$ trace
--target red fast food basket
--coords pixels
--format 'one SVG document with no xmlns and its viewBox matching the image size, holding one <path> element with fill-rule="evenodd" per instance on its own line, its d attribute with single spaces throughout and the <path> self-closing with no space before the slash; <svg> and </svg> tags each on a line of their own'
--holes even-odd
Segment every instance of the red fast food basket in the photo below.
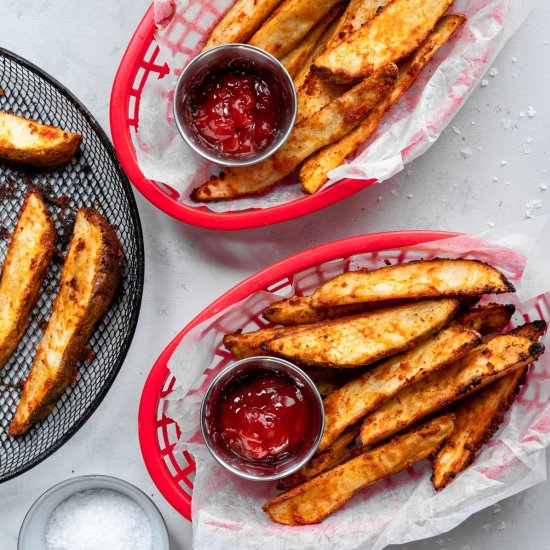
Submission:
<svg viewBox="0 0 550 550">
<path fill-rule="evenodd" d="M 343 199 L 361 190 L 376 181 L 375 179 L 363 180 L 346 179 L 313 195 L 303 197 L 278 206 L 220 213 L 213 212 L 205 205 L 190 206 L 180 201 L 178 192 L 164 183 L 146 179 L 138 164 L 133 138 L 138 130 L 140 98 L 145 85 L 149 79 L 160 79 L 170 72 L 168 66 L 159 60 L 160 49 L 155 40 L 154 34 L 155 28 L 152 5 L 147 11 L 135 32 L 125 52 L 114 80 L 110 104 L 110 123 L 113 142 L 122 166 L 133 184 L 147 200 L 166 213 L 183 222 L 210 229 L 223 230 L 236 230 L 275 224 L 313 212 Z M 191 20 L 185 22 L 185 14 L 178 28 L 183 36 L 196 23 Z"/>
<path fill-rule="evenodd" d="M 174 388 L 175 380 L 168 368 L 168 363 L 179 343 L 190 330 L 207 319 L 260 290 L 275 292 L 289 288 L 294 275 L 338 259 L 346 260 L 357 254 L 370 253 L 375 254 L 397 249 L 397 253 L 391 257 L 394 263 L 401 263 L 407 259 L 407 255 L 398 250 L 404 247 L 455 236 L 456 233 L 429 231 L 396 231 L 358 236 L 330 243 L 299 253 L 272 265 L 243 281 L 220 297 L 198 315 L 173 339 L 154 364 L 144 386 L 139 409 L 138 429 L 141 451 L 148 471 L 157 487 L 170 504 L 187 519 L 191 519 L 191 497 L 193 485 L 192 479 L 195 469 L 193 460 L 189 453 L 174 450 L 180 434 L 177 424 L 164 414 L 164 401 Z M 257 311 L 252 319 L 259 327 L 265 325 Z M 230 362 L 229 354 L 225 353 L 225 361 Z M 351 265 L 346 261 L 347 269 Z M 220 349 L 220 357 L 224 352 Z"/>
</svg>

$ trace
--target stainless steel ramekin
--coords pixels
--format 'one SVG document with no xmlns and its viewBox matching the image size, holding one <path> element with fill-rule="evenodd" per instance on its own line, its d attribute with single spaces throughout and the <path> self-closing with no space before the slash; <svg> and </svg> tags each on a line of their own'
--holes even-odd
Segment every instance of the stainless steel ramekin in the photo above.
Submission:
<svg viewBox="0 0 550 550">
<path fill-rule="evenodd" d="M 251 480 L 268 481 L 282 478 L 298 470 L 309 461 L 317 449 L 321 439 L 324 427 L 324 411 L 322 399 L 312 380 L 300 369 L 288 361 L 272 357 L 263 356 L 248 358 L 235 362 L 223 370 L 211 383 L 203 399 L 201 409 L 201 431 L 208 449 L 217 462 L 236 475 Z M 268 462 L 258 462 L 247 460 L 234 453 L 226 444 L 218 428 L 218 409 L 222 397 L 235 381 L 248 374 L 257 373 L 262 371 L 279 373 L 292 379 L 299 384 L 311 406 L 310 415 L 310 424 L 307 435 L 298 449 L 280 461 Z"/>
<path fill-rule="evenodd" d="M 173 110 L 177 127 L 181 135 L 188 145 L 198 154 L 209 161 L 226 166 L 244 166 L 257 163 L 269 157 L 284 144 L 293 128 L 297 111 L 297 101 L 295 88 L 291 77 L 283 65 L 274 57 L 261 49 L 245 44 L 227 44 L 210 49 L 197 56 L 183 71 L 179 77 L 174 94 Z M 212 72 L 220 69 L 233 68 L 245 68 L 252 71 L 256 70 L 260 73 L 267 73 L 278 85 L 281 96 L 281 103 L 286 107 L 280 111 L 278 136 L 268 148 L 254 155 L 242 157 L 223 155 L 200 139 L 192 124 L 192 118 L 188 109 L 192 91 Z"/>
</svg>

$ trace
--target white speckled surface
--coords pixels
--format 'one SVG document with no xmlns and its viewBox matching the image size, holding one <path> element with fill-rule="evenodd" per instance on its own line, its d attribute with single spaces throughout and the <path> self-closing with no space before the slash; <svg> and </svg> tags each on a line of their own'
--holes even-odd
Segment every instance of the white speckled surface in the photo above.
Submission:
<svg viewBox="0 0 550 550">
<path fill-rule="evenodd" d="M 0 486 L 0 550 L 15 550 L 19 527 L 28 508 L 50 486 L 70 476 L 91 473 L 119 476 L 137 485 L 153 497 L 167 521 L 174 550 L 191 548 L 191 525 L 171 508 L 154 487 L 143 465 L 137 441 L 136 414 L 141 389 L 150 366 L 171 338 L 197 313 L 222 292 L 269 263 L 305 248 L 339 238 L 374 231 L 397 229 L 436 229 L 479 232 L 488 227 L 524 219 L 527 202 L 539 199 L 543 205 L 533 215 L 550 213 L 550 190 L 541 190 L 541 184 L 550 184 L 550 110 L 548 100 L 550 81 L 550 5 L 543 1 L 496 60 L 497 76 L 486 76 L 488 84 L 476 91 L 459 114 L 438 142 L 406 172 L 381 185 L 375 185 L 341 203 L 301 219 L 272 227 L 234 233 L 215 233 L 188 227 L 167 217 L 138 196 L 146 247 L 146 282 L 140 322 L 127 360 L 105 401 L 84 427 L 58 452 L 31 471 Z M 75 0 L 0 0 L 1 26 L 0 45 L 34 62 L 74 91 L 108 131 L 108 104 L 113 77 L 126 45 L 148 5 L 148 0 Z M 515 549 L 523 547 L 533 550 L 550 549 L 550 530 L 547 517 L 550 506 L 549 482 L 502 502 L 499 509 L 482 511 L 453 531 L 438 538 L 406 545 L 410 549 Z M 526 113 L 531 105 L 537 111 L 533 119 Z M 469 148 L 472 154 L 466 158 L 460 152 Z"/>
</svg>

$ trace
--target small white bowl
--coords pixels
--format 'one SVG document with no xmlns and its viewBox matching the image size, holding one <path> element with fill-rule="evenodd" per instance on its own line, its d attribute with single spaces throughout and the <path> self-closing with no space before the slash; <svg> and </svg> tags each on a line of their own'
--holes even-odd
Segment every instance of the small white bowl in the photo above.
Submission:
<svg viewBox="0 0 550 550">
<path fill-rule="evenodd" d="M 68 479 L 48 489 L 43 495 L 38 498 L 29 510 L 20 529 L 18 541 L 18 550 L 46 550 L 46 528 L 50 518 L 56 508 L 64 501 L 76 493 L 84 490 L 107 489 L 119 492 L 133 500 L 145 513 L 149 520 L 153 537 L 153 550 L 169 550 L 169 539 L 165 522 L 157 507 L 149 497 L 134 485 L 120 479 L 108 476 L 96 475 L 87 475 Z"/>
</svg>

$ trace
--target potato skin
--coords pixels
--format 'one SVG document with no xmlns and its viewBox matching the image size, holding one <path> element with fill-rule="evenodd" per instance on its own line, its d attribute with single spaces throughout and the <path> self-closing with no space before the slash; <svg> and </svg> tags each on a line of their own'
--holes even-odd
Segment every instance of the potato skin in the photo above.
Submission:
<svg viewBox="0 0 550 550">
<path fill-rule="evenodd" d="M 82 135 L 69 132 L 54 126 L 43 125 L 35 121 L 18 116 L 0 112 L 0 157 L 10 161 L 31 165 L 43 168 L 54 168 L 68 163 L 74 156 L 82 141 Z"/>
<path fill-rule="evenodd" d="M 81 359 L 84 348 L 95 328 L 106 312 L 113 298 L 122 273 L 122 252 L 120 243 L 113 229 L 101 215 L 90 209 L 82 209 L 78 212 L 75 228 L 60 281 L 60 290 L 54 303 L 52 316 L 39 347 L 8 434 L 12 436 L 25 434 L 33 423 L 43 418 L 52 410 L 58 398 L 74 379 L 76 372 L 76 364 Z M 92 226 L 98 229 L 100 252 L 96 264 L 90 267 L 94 270 L 89 297 L 83 307 L 78 302 L 78 284 L 75 275 L 83 270 L 86 266 L 76 262 L 75 258 L 88 244 L 85 239 L 76 237 L 78 224 L 84 225 L 84 233 L 88 230 L 92 239 Z M 63 334 L 52 334 L 56 329 L 57 323 L 62 316 L 66 323 L 59 330 L 71 330 L 71 335 L 61 354 L 59 361 L 48 364 L 47 358 L 51 342 L 61 341 Z"/>
</svg>

